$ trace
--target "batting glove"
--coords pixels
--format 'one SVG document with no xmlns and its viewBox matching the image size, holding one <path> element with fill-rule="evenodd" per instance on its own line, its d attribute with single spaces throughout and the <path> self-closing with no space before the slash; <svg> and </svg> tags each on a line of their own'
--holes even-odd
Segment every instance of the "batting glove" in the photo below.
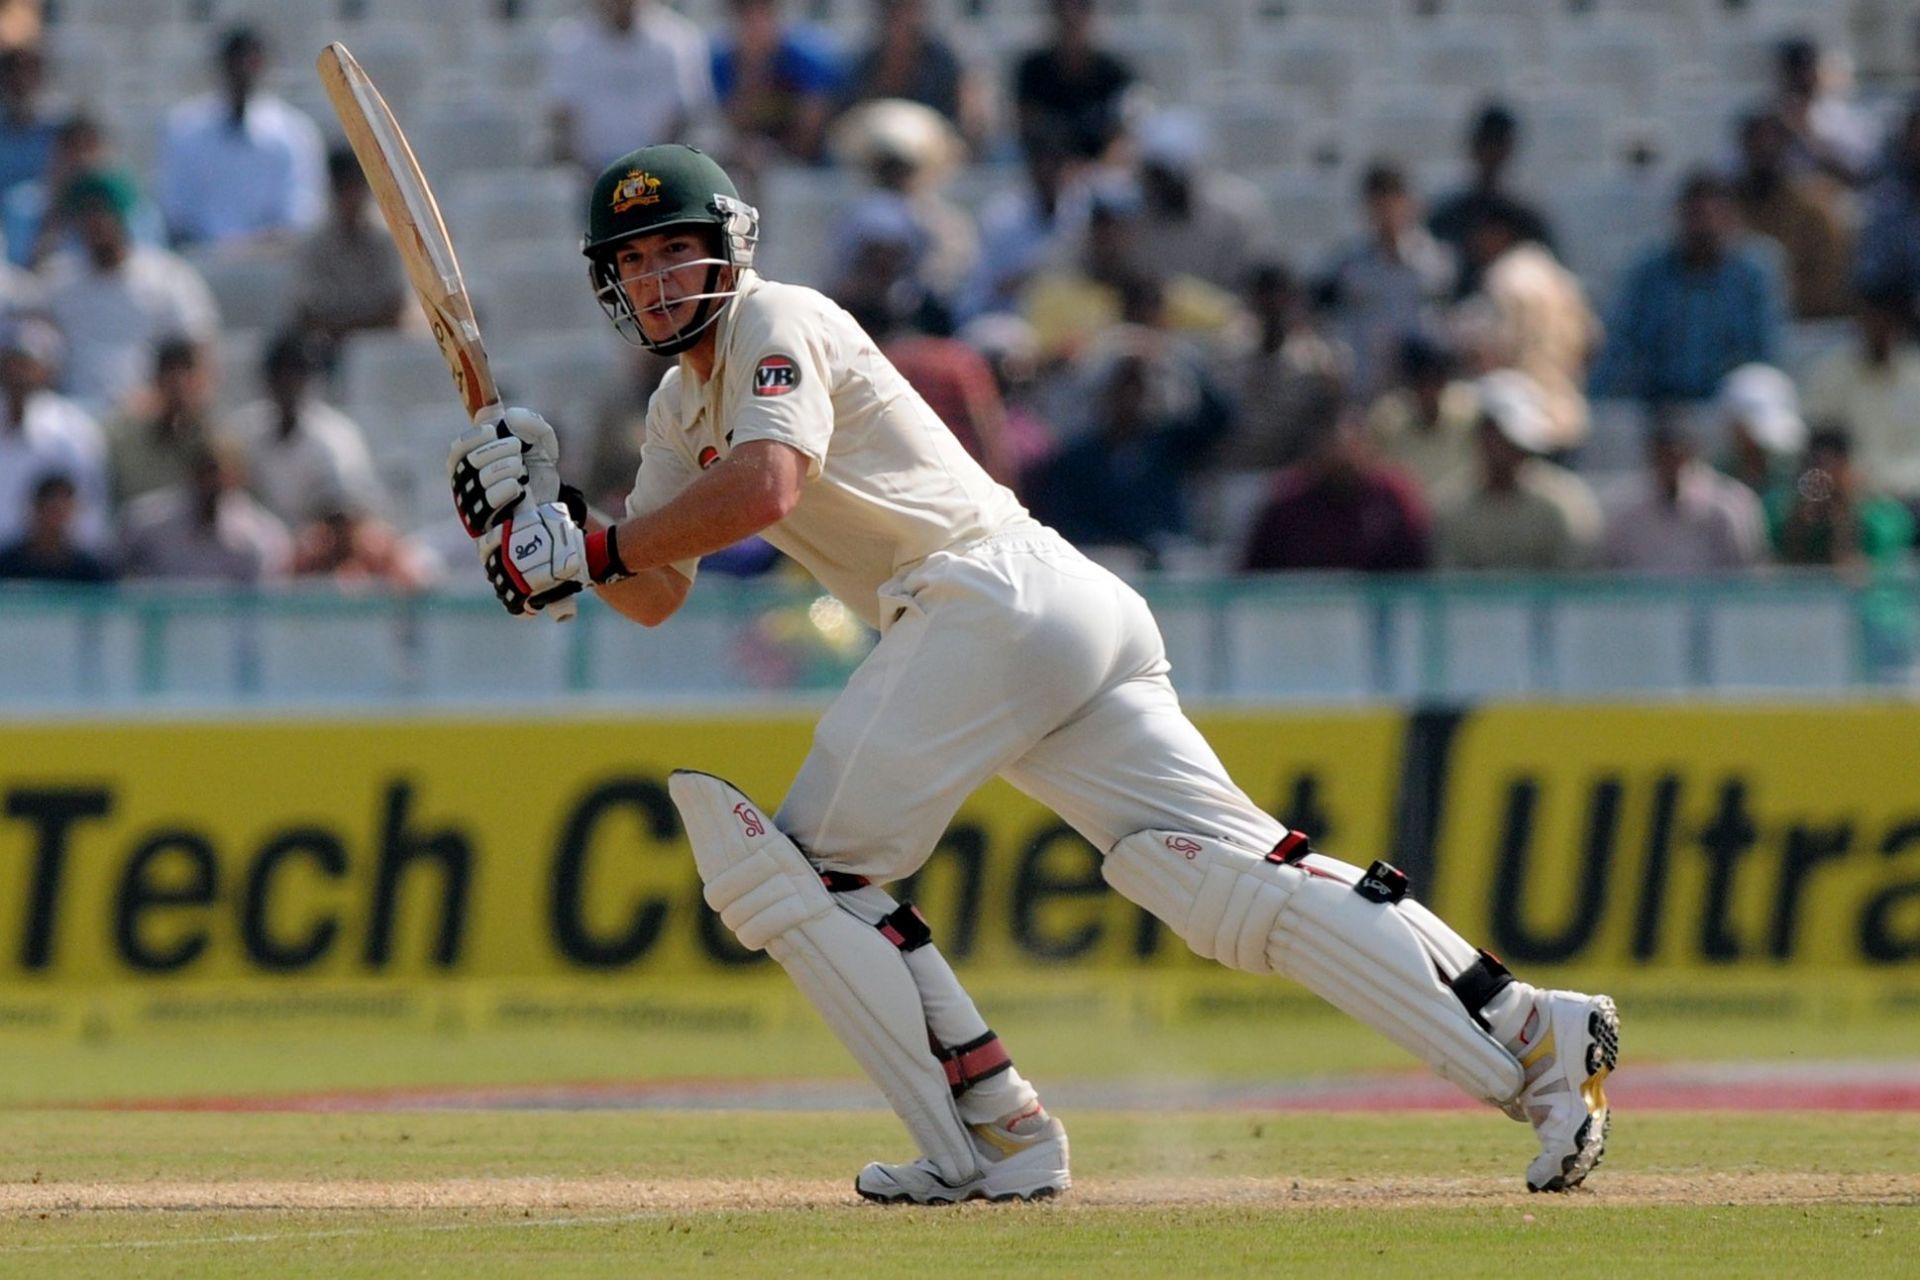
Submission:
<svg viewBox="0 0 1920 1280">
<path fill-rule="evenodd" d="M 539 414 L 525 408 L 511 408 L 498 421 L 477 426 L 455 439 L 448 457 L 449 479 L 457 512 L 470 537 L 477 538 L 499 523 L 529 493 L 536 504 L 552 502 L 560 497 L 557 439 L 550 425 Z"/>
<path fill-rule="evenodd" d="M 510 513 L 480 538 L 479 547 L 490 585 L 505 608 L 516 617 L 534 616 L 549 606 L 578 592 L 589 583 L 586 533 L 561 503 L 549 503 Z"/>
</svg>

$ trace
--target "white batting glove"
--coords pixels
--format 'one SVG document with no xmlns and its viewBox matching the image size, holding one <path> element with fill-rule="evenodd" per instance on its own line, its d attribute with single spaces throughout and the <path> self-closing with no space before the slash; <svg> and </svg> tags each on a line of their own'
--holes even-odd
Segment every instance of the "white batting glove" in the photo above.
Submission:
<svg viewBox="0 0 1920 1280">
<path fill-rule="evenodd" d="M 478 538 L 495 525 L 527 495 L 537 505 L 560 498 L 557 439 L 550 425 L 538 414 L 525 408 L 510 408 L 499 421 L 480 424 L 456 438 L 448 455 L 448 475 L 456 509 L 470 537 Z"/>
<path fill-rule="evenodd" d="M 479 548 L 489 582 L 506 610 L 518 617 L 532 616 L 590 585 L 585 532 L 560 503 L 549 503 L 514 510 L 479 539 Z"/>
</svg>

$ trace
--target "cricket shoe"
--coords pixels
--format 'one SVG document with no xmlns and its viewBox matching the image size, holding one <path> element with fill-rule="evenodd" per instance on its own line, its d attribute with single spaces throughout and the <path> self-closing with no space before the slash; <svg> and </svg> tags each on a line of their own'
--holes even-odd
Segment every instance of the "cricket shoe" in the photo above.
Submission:
<svg viewBox="0 0 1920 1280">
<path fill-rule="evenodd" d="M 855 1188 L 861 1197 L 881 1203 L 948 1204 L 977 1199 L 996 1201 L 1037 1200 L 1056 1196 L 1070 1187 L 1068 1139 L 1063 1125 L 1036 1102 L 1030 1110 L 1000 1122 L 967 1126 L 978 1159 L 979 1171 L 970 1179 L 952 1184 L 925 1158 L 902 1164 L 871 1163 L 856 1177 Z"/>
<path fill-rule="evenodd" d="M 1619 1021 L 1614 1003 L 1608 996 L 1562 991 L 1539 991 L 1514 1049 L 1525 1072 L 1525 1086 L 1511 1109 L 1533 1123 L 1542 1151 L 1530 1164 L 1526 1176 L 1530 1192 L 1562 1192 L 1578 1186 L 1601 1160 L 1611 1121 L 1603 1083 L 1618 1063 Z"/>
</svg>

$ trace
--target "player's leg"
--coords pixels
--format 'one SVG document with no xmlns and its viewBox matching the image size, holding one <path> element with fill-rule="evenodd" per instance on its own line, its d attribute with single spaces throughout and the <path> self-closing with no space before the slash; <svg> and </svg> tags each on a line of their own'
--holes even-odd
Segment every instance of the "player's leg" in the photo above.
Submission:
<svg viewBox="0 0 1920 1280">
<path fill-rule="evenodd" d="M 1527 1172 L 1530 1187 L 1556 1190 L 1577 1184 L 1600 1158 L 1608 1121 L 1602 1084 L 1617 1055 L 1617 1018 L 1607 998 L 1541 990 L 1514 980 L 1496 958 L 1475 948 L 1406 893 L 1405 877 L 1382 863 L 1366 871 L 1316 853 L 1234 787 L 1212 749 L 1182 712 L 1161 667 L 1151 666 L 1105 692 L 1085 715 L 1042 742 L 1003 776 L 1052 808 L 1108 855 L 1102 872 L 1115 889 L 1163 920 L 1198 953 L 1238 969 L 1286 974 L 1409 1050 L 1471 1094 L 1535 1125 L 1542 1151 Z"/>
<path fill-rule="evenodd" d="M 1005 566 L 983 556 L 932 567 L 904 585 L 885 636 L 817 726 L 813 748 L 773 823 L 821 874 L 833 907 L 894 946 L 894 955 L 864 959 L 911 979 L 919 1007 L 873 1000 L 867 1013 L 886 1019 L 893 1042 L 915 1034 L 924 1046 L 925 1065 L 951 1086 L 958 1125 L 902 1111 L 924 1152 L 918 1162 L 868 1165 L 855 1184 L 869 1198 L 944 1201 L 975 1194 L 999 1197 L 1047 1194 L 1069 1186 L 1065 1130 L 1044 1108 L 912 912 L 872 883 L 906 876 L 921 866 L 963 799 L 1093 693 L 1102 668 L 1083 651 L 1108 647 L 1107 638 L 1077 624 L 1026 637 Z M 956 1181 L 951 1159 L 939 1154 L 964 1140 L 974 1151 L 980 1182 Z M 862 1058 L 884 1090 L 888 1081 Z M 851 1045 L 858 1035 L 835 1027 Z"/>
</svg>

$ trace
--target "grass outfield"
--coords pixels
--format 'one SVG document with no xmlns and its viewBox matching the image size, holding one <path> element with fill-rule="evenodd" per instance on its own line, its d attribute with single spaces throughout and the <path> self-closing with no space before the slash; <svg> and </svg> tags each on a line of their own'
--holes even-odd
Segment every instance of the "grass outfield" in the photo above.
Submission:
<svg viewBox="0 0 1920 1280">
<path fill-rule="evenodd" d="M 809 1007 L 780 982 L 770 986 L 781 998 L 750 1027 L 693 1029 L 673 1025 L 504 1027 L 466 1024 L 442 1033 L 416 1027 L 324 1029 L 302 1024 L 192 1028 L 138 1034 L 0 1036 L 0 1107 L 336 1090 L 680 1079 L 858 1079 L 858 1068 Z M 1038 980 L 1025 1003 L 993 990 L 982 1004 L 1025 1072 L 1042 1086 L 1061 1080 L 1259 1081 L 1341 1077 L 1354 1072 L 1411 1070 L 1415 1061 L 1378 1034 L 1301 993 L 1281 1005 L 1171 1021 L 1114 1012 L 1090 1016 Z M 1817 1010 L 1790 1017 L 1649 1007 L 1623 993 L 1623 1069 L 1680 1062 L 1792 1062 L 1820 1058 L 1891 1062 L 1920 1060 L 1920 1019 L 1876 1009 Z"/>
<path fill-rule="evenodd" d="M 1077 1189 L 1057 1204 L 928 1210 L 869 1207 L 852 1199 L 847 1179 L 861 1161 L 902 1147 L 897 1126 L 883 1114 L 477 1112 L 368 1115 L 18 1112 L 0 1115 L 0 1275 L 248 1276 L 856 1275 L 887 1268 L 994 1276 L 1489 1275 L 1532 1274 L 1548 1251 L 1581 1270 L 1631 1276 L 1910 1275 L 1920 1232 L 1920 1118 L 1912 1115 L 1622 1115 L 1615 1126 L 1614 1155 L 1583 1194 L 1528 1197 L 1518 1178 L 1529 1145 L 1523 1128 L 1486 1115 L 1073 1114 Z"/>
</svg>

